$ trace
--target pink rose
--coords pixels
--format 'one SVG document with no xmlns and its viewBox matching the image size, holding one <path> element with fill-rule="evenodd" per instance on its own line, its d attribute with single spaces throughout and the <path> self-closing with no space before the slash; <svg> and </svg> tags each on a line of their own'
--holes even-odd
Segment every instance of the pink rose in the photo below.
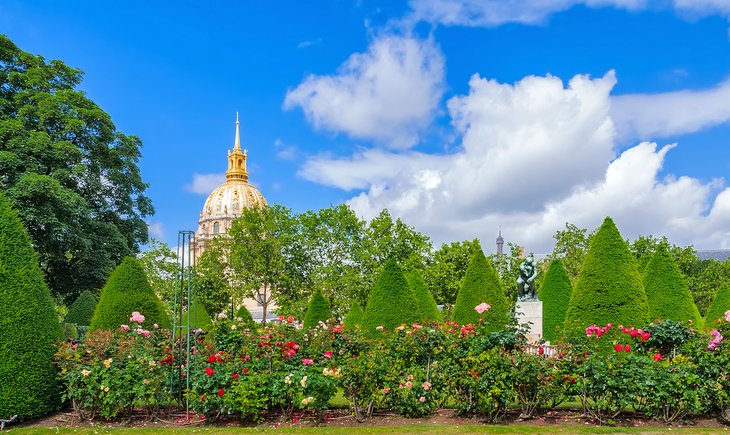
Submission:
<svg viewBox="0 0 730 435">
<path fill-rule="evenodd" d="M 135 323 L 140 323 L 144 322 L 145 318 L 142 314 L 136 311 L 134 312 L 133 312 L 131 317 L 130 318 L 130 322 Z"/>
<path fill-rule="evenodd" d="M 423 396 L 422 396 L 419 398 L 419 402 L 424 403 L 426 400 L 427 399 Z"/>
<path fill-rule="evenodd" d="M 405 383 L 406 387 L 410 388 L 412 386 L 412 382 L 410 381 L 409 381 Z"/>
<path fill-rule="evenodd" d="M 725 313 L 725 320 L 729 322 L 730 322 L 730 310 L 727 310 Z"/>
<path fill-rule="evenodd" d="M 492 307 L 488 304 L 483 302 L 475 307 L 475 310 L 480 314 L 490 309 Z"/>
<path fill-rule="evenodd" d="M 390 388 L 385 388 L 382 390 L 384 394 L 388 394 L 390 392 Z"/>
<path fill-rule="evenodd" d="M 324 354 L 325 357 L 328 358 L 332 358 L 333 355 L 331 351 L 325 351 Z"/>
<path fill-rule="evenodd" d="M 302 360 L 302 364 L 305 365 L 310 365 L 314 363 L 314 361 L 313 359 L 305 358 Z"/>
<path fill-rule="evenodd" d="M 127 325 L 123 324 L 119 327 L 124 331 L 129 331 L 130 327 Z"/>
</svg>

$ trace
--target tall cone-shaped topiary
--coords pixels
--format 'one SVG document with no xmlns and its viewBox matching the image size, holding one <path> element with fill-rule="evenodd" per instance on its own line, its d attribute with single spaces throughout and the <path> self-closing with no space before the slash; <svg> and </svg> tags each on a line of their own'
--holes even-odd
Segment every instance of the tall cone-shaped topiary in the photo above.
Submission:
<svg viewBox="0 0 730 435">
<path fill-rule="evenodd" d="M 565 329 L 568 334 L 584 333 L 585 328 L 593 324 L 602 326 L 608 324 L 642 327 L 648 323 L 648 310 L 647 299 L 635 260 L 611 218 L 607 217 L 593 238 L 576 282 L 565 321 Z"/>
<path fill-rule="evenodd" d="M 432 294 L 428 288 L 419 271 L 413 270 L 406 275 L 406 277 L 417 301 L 422 323 L 441 322 L 443 319 L 435 300 Z"/>
<path fill-rule="evenodd" d="M 194 330 L 197 329 L 201 329 L 208 332 L 212 326 L 212 321 L 203 304 L 199 302 L 197 302 L 194 307 L 190 306 L 190 323 L 193 323 Z M 177 320 L 182 328 L 181 330 L 177 330 L 175 332 L 175 337 L 179 336 L 180 331 L 184 333 L 188 327 L 188 312 L 182 312 L 182 321 L 178 318 Z"/>
<path fill-rule="evenodd" d="M 250 311 L 246 307 L 245 305 L 242 305 L 236 313 L 236 316 L 244 326 L 248 328 L 253 329 L 259 326 L 258 322 L 255 321 Z"/>
<path fill-rule="evenodd" d="M 0 309 L 2 313 L 0 317 L 0 418 L 7 419 L 15 415 L 22 420 L 42 416 L 57 409 L 60 405 L 60 389 L 56 378 L 57 372 L 53 362 L 56 341 L 62 338 L 62 332 L 50 293 L 38 264 L 38 257 L 32 248 L 31 241 L 26 229 L 6 198 L 0 193 Z"/>
<path fill-rule="evenodd" d="M 572 290 L 571 280 L 560 259 L 556 258 L 551 261 L 538 293 L 539 298 L 543 304 L 543 338 L 548 341 L 554 341 L 559 338 L 563 329 L 565 318 L 571 298 Z"/>
<path fill-rule="evenodd" d="M 345 317 L 343 322 L 345 326 L 348 330 L 353 330 L 361 323 L 363 315 L 362 309 L 359 303 L 356 301 L 351 305 L 350 309 Z"/>
<path fill-rule="evenodd" d="M 409 325 L 420 321 L 420 314 L 415 296 L 398 264 L 391 257 L 386 263 L 383 270 L 369 294 L 368 301 L 361 324 L 362 328 L 368 332 L 374 332 L 378 326 L 391 330 L 403 324 Z"/>
<path fill-rule="evenodd" d="M 307 329 L 316 327 L 320 321 L 324 322 L 331 318 L 332 314 L 328 302 L 324 297 L 319 289 L 317 289 L 311 299 L 303 321 L 303 327 Z"/>
<path fill-rule="evenodd" d="M 91 291 L 87 290 L 82 292 L 70 307 L 68 312 L 64 319 L 64 323 L 73 323 L 82 326 L 89 326 L 97 304 L 97 300 Z"/>
<path fill-rule="evenodd" d="M 461 325 L 466 324 L 476 324 L 482 318 L 488 322 L 488 331 L 496 331 L 502 329 L 509 321 L 508 313 L 509 305 L 497 274 L 492 265 L 488 263 L 482 250 L 478 249 L 472 256 L 456 300 L 452 313 L 451 319 Z M 481 303 L 487 303 L 492 307 L 480 315 L 474 308 Z"/>
<path fill-rule="evenodd" d="M 691 321 L 694 326 L 698 326 L 701 316 L 687 285 L 674 259 L 664 245 L 660 245 L 645 268 L 643 282 L 647 297 L 649 312 L 649 321 L 664 320 L 674 320 L 684 322 Z"/>
<path fill-rule="evenodd" d="M 724 317 L 726 311 L 730 310 L 730 284 L 722 284 L 719 288 L 705 316 L 705 327 L 710 329 L 715 327 L 718 320 L 725 321 Z"/>
<path fill-rule="evenodd" d="M 142 265 L 136 258 L 126 257 L 123 261 L 111 274 L 102 292 L 90 326 L 91 330 L 103 329 L 112 330 L 119 328 L 121 324 L 129 324 L 132 312 L 138 312 L 145 316 L 145 320 L 142 326 L 147 329 L 152 328 L 155 323 L 164 328 L 171 328 L 170 320 L 161 302 L 157 297 L 149 284 Z"/>
</svg>

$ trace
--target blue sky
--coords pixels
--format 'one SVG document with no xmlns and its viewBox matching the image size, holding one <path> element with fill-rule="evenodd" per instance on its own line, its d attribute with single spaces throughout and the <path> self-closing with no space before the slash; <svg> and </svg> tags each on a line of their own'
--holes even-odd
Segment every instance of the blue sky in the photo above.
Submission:
<svg viewBox="0 0 730 435">
<path fill-rule="evenodd" d="M 144 144 L 141 170 L 157 212 L 149 219 L 154 236 L 173 243 L 178 229 L 195 229 L 200 208 L 226 168 L 226 150 L 233 147 L 235 112 L 240 113 L 242 145 L 248 149 L 251 178 L 270 203 L 281 203 L 301 212 L 347 201 L 365 219 L 386 207 L 438 243 L 479 237 L 489 250 L 500 224 L 506 239 L 538 252 L 550 251 L 552 234 L 567 222 L 594 229 L 607 214 L 613 216 L 626 238 L 641 234 L 668 235 L 674 242 L 704 248 L 730 247 L 730 152 L 727 142 L 730 135 L 730 0 L 574 0 L 518 1 L 476 0 L 219 2 L 204 6 L 194 2 L 5 1 L 0 4 L 0 29 L 25 51 L 61 60 L 86 72 L 82 89 L 109 114 L 122 132 L 139 136 Z"/>
</svg>

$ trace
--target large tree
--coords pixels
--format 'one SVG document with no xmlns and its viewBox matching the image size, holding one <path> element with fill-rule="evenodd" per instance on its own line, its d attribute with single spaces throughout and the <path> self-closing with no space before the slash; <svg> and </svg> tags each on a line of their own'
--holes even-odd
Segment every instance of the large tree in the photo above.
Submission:
<svg viewBox="0 0 730 435">
<path fill-rule="evenodd" d="M 477 250 L 481 250 L 481 246 L 478 238 L 471 241 L 453 242 L 449 244 L 443 243 L 440 248 L 433 253 L 432 260 L 428 267 L 423 271 L 423 278 L 437 303 L 443 304 L 447 307 L 447 311 L 454 304 L 464 276 L 469 265 L 471 258 Z"/>
<path fill-rule="evenodd" d="M 126 256 L 137 252 L 140 244 L 147 241 L 147 226 L 143 218 L 153 213 L 151 202 L 144 194 L 147 186 L 142 180 L 138 166 L 141 144 L 140 138 L 125 135 L 118 131 L 108 115 L 78 89 L 83 73 L 57 60 L 46 61 L 43 57 L 24 52 L 5 36 L 0 34 L 0 191 L 13 200 L 39 254 L 39 263 L 53 292 L 71 302 L 83 289 L 100 288 L 113 268 Z"/>
</svg>

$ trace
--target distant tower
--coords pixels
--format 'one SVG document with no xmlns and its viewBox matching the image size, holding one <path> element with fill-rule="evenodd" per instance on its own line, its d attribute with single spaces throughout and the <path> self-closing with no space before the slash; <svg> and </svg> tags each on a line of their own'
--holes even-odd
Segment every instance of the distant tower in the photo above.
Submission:
<svg viewBox="0 0 730 435">
<path fill-rule="evenodd" d="M 497 238 L 496 237 L 497 251 L 497 255 L 500 259 L 503 255 L 503 250 L 504 240 L 501 234 L 501 227 L 500 225 L 499 234 Z"/>
</svg>

